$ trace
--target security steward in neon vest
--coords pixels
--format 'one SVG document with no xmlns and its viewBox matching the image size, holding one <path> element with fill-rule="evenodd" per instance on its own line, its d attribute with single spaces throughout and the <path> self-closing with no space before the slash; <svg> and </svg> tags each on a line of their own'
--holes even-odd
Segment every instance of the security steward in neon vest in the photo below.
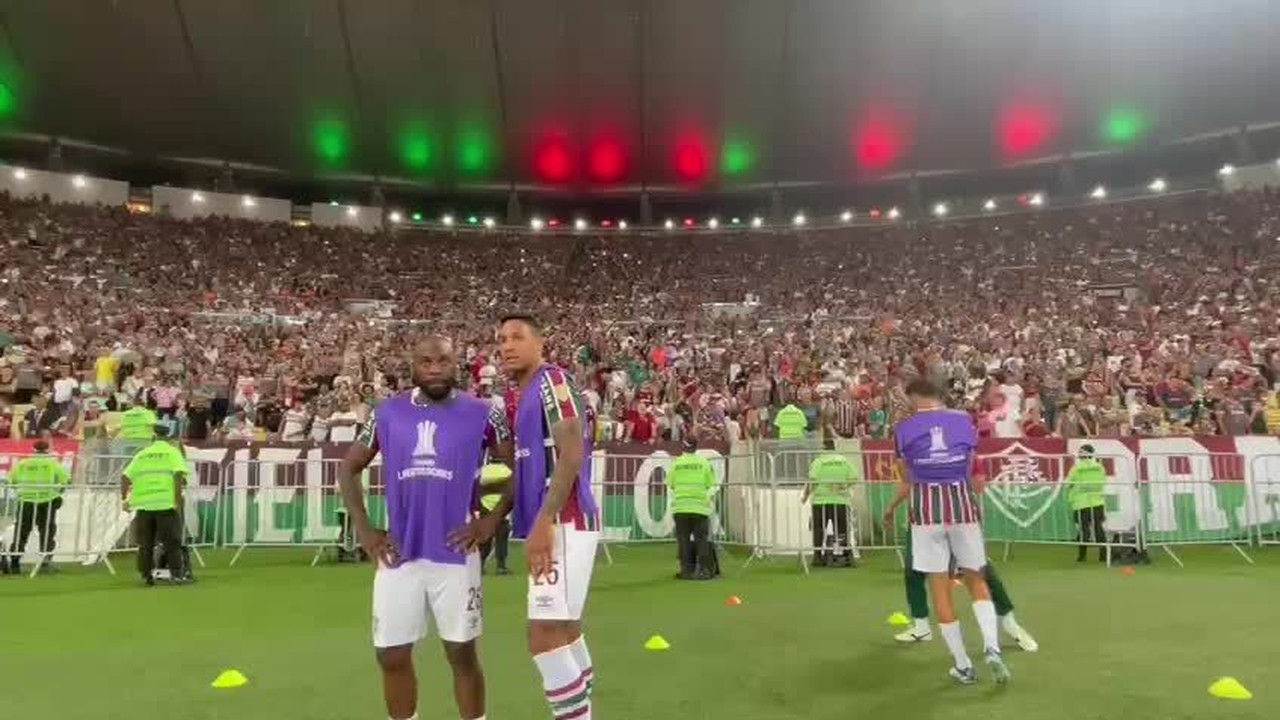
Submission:
<svg viewBox="0 0 1280 720">
<path fill-rule="evenodd" d="M 677 579 L 708 580 L 715 576 L 715 564 L 709 539 L 713 497 L 716 484 L 715 473 L 709 461 L 697 453 L 697 437 L 691 433 L 683 439 L 684 453 L 677 457 L 666 474 L 666 482 L 673 513 L 680 570 Z"/>
<path fill-rule="evenodd" d="M 834 438 L 829 436 L 823 440 L 824 452 L 812 461 L 809 470 L 810 483 L 803 492 L 801 502 L 811 499 L 813 556 L 812 564 L 818 566 L 856 566 L 855 539 L 856 527 L 851 527 L 855 518 L 850 511 L 851 491 L 854 483 L 861 478 L 860 469 L 844 455 L 835 452 Z"/>
<path fill-rule="evenodd" d="M 137 452 L 123 471 L 122 488 L 122 499 L 125 509 L 135 512 L 134 531 L 138 544 L 138 569 L 147 585 L 154 585 L 155 549 L 158 542 L 163 547 L 165 567 L 169 568 L 175 583 L 186 581 L 182 568 L 182 522 L 183 492 L 187 474 L 187 464 L 181 450 L 167 439 L 153 436 L 152 442 Z M 167 426 L 158 425 L 153 429 L 156 434 L 167 432 Z"/>
<path fill-rule="evenodd" d="M 491 513 L 501 500 L 512 476 L 512 470 L 504 464 L 492 463 L 484 466 L 481 471 L 481 492 L 479 513 L 482 517 Z M 498 575 L 510 575 L 507 563 L 511 525 L 508 519 L 504 517 L 494 536 L 480 546 L 482 573 L 490 553 L 495 555 Z"/>
<path fill-rule="evenodd" d="M 8 480 L 15 489 L 18 501 L 17 519 L 14 536 L 7 559 L 0 555 L 0 566 L 5 574 L 21 574 L 20 561 L 33 528 L 39 532 L 41 560 L 39 572 L 52 572 L 54 569 L 50 562 L 54 550 L 57 530 L 57 514 L 62 504 L 62 495 L 70 480 L 70 474 L 58 458 L 50 454 L 50 444 L 42 438 L 34 443 L 35 454 L 17 461 L 9 471 Z"/>
</svg>

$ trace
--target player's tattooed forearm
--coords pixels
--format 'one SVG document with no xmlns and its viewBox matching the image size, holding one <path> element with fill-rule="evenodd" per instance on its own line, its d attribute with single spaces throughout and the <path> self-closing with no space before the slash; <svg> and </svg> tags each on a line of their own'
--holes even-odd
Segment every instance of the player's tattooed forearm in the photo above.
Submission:
<svg viewBox="0 0 1280 720">
<path fill-rule="evenodd" d="M 554 468 L 550 484 L 545 494 L 542 509 L 542 515 L 555 516 L 562 510 L 572 492 L 582 461 L 582 427 L 579 418 L 574 417 L 561 420 L 551 428 L 557 454 L 557 461 Z"/>
</svg>

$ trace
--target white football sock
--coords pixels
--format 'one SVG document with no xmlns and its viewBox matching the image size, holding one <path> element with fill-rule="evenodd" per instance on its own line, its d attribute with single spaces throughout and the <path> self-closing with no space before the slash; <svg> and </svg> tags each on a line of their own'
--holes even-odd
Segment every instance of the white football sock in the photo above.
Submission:
<svg viewBox="0 0 1280 720">
<path fill-rule="evenodd" d="M 918 636 L 928 635 L 931 634 L 931 628 L 929 618 L 915 618 L 913 632 Z"/>
<path fill-rule="evenodd" d="M 965 649 L 960 625 L 957 620 L 950 623 L 939 623 L 939 629 L 947 647 L 953 656 L 955 667 L 961 671 L 972 667 L 972 663 Z"/>
<path fill-rule="evenodd" d="M 574 659 L 577 665 L 585 677 L 586 682 L 590 685 L 594 682 L 594 671 L 591 656 L 585 641 L 585 634 L 578 637 L 569 647 L 573 654 Z"/>
<path fill-rule="evenodd" d="M 534 656 L 534 660 L 542 677 L 545 694 L 555 720 L 589 720 L 591 716 L 591 706 L 583 671 L 576 662 L 571 646 L 564 646 Z"/>
<path fill-rule="evenodd" d="M 973 603 L 973 611 L 981 632 L 985 651 L 999 652 L 998 624 L 994 606 L 990 600 L 978 600 Z"/>
<path fill-rule="evenodd" d="M 1012 612 L 1011 612 L 999 617 L 1000 624 L 1003 630 L 1008 634 L 1012 636 L 1015 636 L 1021 628 L 1017 622 Z"/>
<path fill-rule="evenodd" d="M 408 718 L 402 719 L 405 720 L 418 720 L 419 715 L 416 712 L 415 714 Z M 397 720 L 394 718 L 390 718 L 390 720 Z"/>
</svg>

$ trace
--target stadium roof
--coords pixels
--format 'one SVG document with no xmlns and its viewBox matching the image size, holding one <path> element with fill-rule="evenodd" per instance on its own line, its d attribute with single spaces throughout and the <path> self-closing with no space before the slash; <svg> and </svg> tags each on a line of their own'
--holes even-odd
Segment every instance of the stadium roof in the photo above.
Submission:
<svg viewBox="0 0 1280 720">
<path fill-rule="evenodd" d="M 383 0 L 5 0 L 0 3 L 0 131 L 58 136 L 152 157 L 226 160 L 303 175 L 378 176 L 449 188 L 536 186 L 573 191 L 674 187 L 711 190 L 782 183 L 843 185 L 917 170 L 931 172 L 993 168 L 1047 156 L 1173 142 L 1187 136 L 1280 119 L 1280 94 L 1267 91 L 1270 70 L 1280 66 L 1280 3 L 1263 0 L 1073 0 L 1067 3 L 996 0 Z"/>
</svg>

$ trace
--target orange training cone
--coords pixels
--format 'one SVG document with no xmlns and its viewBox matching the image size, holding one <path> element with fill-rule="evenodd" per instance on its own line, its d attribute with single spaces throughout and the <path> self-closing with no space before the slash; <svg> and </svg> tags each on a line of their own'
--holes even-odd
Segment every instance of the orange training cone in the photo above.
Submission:
<svg viewBox="0 0 1280 720">
<path fill-rule="evenodd" d="M 727 598 L 726 603 L 729 606 L 737 606 L 742 604 L 742 600 L 736 595 L 732 595 Z"/>
</svg>

